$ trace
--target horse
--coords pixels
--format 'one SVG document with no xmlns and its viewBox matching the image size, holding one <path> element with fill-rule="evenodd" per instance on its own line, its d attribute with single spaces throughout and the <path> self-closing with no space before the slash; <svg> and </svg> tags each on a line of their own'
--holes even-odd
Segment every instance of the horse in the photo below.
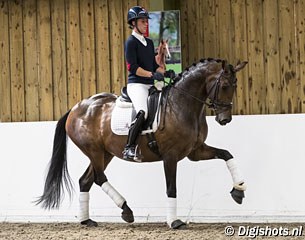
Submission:
<svg viewBox="0 0 305 240">
<path fill-rule="evenodd" d="M 165 71 L 166 69 L 166 60 L 170 60 L 171 58 L 171 56 L 168 45 L 168 39 L 164 40 L 165 39 L 161 39 L 161 40 L 158 47 L 157 48 L 157 56 L 156 54 L 155 59 L 158 65 L 164 68 Z"/>
<path fill-rule="evenodd" d="M 162 104 L 160 114 L 161 123 L 154 135 L 158 144 L 160 155 L 153 153 L 147 145 L 147 140 L 145 136 L 139 136 L 138 145 L 144 158 L 141 162 L 148 162 L 163 161 L 166 183 L 167 205 L 166 221 L 170 229 L 178 229 L 185 228 L 186 224 L 177 217 L 176 210 L 177 194 L 176 179 L 177 163 L 184 158 L 195 161 L 214 159 L 221 159 L 225 161 L 233 181 L 232 197 L 238 204 L 242 203 L 246 187 L 237 163 L 229 151 L 210 146 L 205 143 L 208 130 L 205 111 L 206 106 L 214 109 L 216 121 L 221 125 L 227 125 L 232 120 L 232 100 L 237 84 L 236 73 L 245 67 L 247 62 L 240 62 L 235 66 L 228 64 L 225 60 L 208 58 L 200 60 L 187 68 L 174 78 L 173 83 L 163 89 Z M 79 180 L 80 193 L 79 198 L 79 220 L 81 224 L 88 226 L 98 226 L 96 222 L 89 217 L 89 192 L 94 182 L 105 191 L 118 207 L 122 209 L 121 218 L 128 223 L 134 222 L 133 213 L 126 200 L 108 181 L 104 171 L 114 156 L 122 159 L 122 153 L 127 140 L 127 136 L 116 135 L 112 132 L 110 124 L 113 109 L 118 96 L 110 93 L 99 93 L 81 101 L 63 115 L 56 124 L 52 155 L 42 195 L 37 199 L 37 204 L 41 204 L 43 208 L 48 209 L 59 208 L 63 194 L 64 186 L 70 192 L 72 188 L 71 181 L 67 167 L 67 135 L 75 144 L 90 160 L 90 164 Z"/>
</svg>

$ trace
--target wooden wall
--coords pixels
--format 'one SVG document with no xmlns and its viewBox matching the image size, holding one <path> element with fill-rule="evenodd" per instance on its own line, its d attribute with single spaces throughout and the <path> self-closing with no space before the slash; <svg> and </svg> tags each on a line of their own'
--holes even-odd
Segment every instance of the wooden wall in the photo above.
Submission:
<svg viewBox="0 0 305 240">
<path fill-rule="evenodd" d="M 125 84 L 124 41 L 131 32 L 126 22 L 127 12 L 130 7 L 136 5 L 148 7 L 148 0 L 4 0 L 0 0 L 0 67 L 0 121 L 6 122 L 19 121 L 57 120 L 70 108 L 80 100 L 98 92 L 108 92 L 119 93 L 121 86 Z"/>
<path fill-rule="evenodd" d="M 150 0 L 0 0 L 0 122 L 23 121 L 57 120 L 78 101 L 95 93 L 104 91 L 118 93 L 126 81 L 123 44 L 130 32 L 126 23 L 127 10 L 134 5 L 141 5 L 149 9 Z M 228 59 L 233 65 L 239 60 L 248 60 L 249 64 L 238 76 L 239 80 L 238 89 L 234 102 L 234 114 L 305 113 L 305 0 L 176 0 L 174 5 L 181 10 L 181 29 L 183 66 L 186 67 L 204 57 L 218 57 Z"/>
<path fill-rule="evenodd" d="M 186 1 L 180 0 L 181 12 L 183 63 L 187 66 L 203 57 L 218 57 L 228 59 L 232 64 L 236 64 L 238 60 L 245 60 L 249 61 L 248 67 L 238 74 L 239 81 L 237 94 L 234 100 L 234 114 L 252 114 L 305 113 L 305 0 L 192 0 Z"/>
</svg>

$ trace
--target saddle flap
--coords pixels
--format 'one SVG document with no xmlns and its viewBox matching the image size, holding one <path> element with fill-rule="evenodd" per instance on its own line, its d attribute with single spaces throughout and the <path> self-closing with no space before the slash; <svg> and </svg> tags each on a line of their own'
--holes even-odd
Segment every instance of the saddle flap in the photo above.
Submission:
<svg viewBox="0 0 305 240">
<path fill-rule="evenodd" d="M 123 95 L 117 98 L 115 106 L 112 113 L 111 122 L 111 128 L 114 133 L 118 135 L 128 135 L 128 131 L 132 121 L 136 113 L 131 102 L 127 102 L 123 100 Z M 142 135 L 150 132 L 155 132 L 160 124 L 160 109 L 161 93 L 152 89 L 154 93 L 149 97 L 148 117 L 143 127 Z M 124 87 L 121 91 L 123 92 Z M 126 87 L 125 90 L 126 93 Z"/>
</svg>

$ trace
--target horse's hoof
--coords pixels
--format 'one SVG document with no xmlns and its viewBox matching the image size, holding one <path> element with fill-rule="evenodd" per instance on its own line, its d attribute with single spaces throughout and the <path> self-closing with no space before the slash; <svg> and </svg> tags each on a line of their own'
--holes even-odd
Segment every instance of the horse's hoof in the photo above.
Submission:
<svg viewBox="0 0 305 240">
<path fill-rule="evenodd" d="M 174 229 L 180 229 L 178 230 L 186 229 L 186 223 L 183 222 L 179 219 L 176 220 L 171 223 L 171 228 Z"/>
<path fill-rule="evenodd" d="M 83 222 L 82 220 L 81 225 L 86 225 L 88 227 L 97 227 L 98 226 L 97 222 L 94 221 L 90 219 L 84 221 Z"/>
<path fill-rule="evenodd" d="M 123 211 L 122 210 L 121 218 L 126 222 L 130 223 L 134 222 L 134 218 L 132 210 L 130 209 L 126 203 L 127 202 L 125 202 L 122 207 Z"/>
<path fill-rule="evenodd" d="M 235 201 L 236 202 L 239 204 L 243 204 L 242 203 L 244 196 L 245 198 L 244 191 L 235 189 L 234 187 L 231 192 L 230 191 L 232 197 Z"/>
<path fill-rule="evenodd" d="M 126 213 L 122 212 L 121 218 L 126 222 L 129 223 L 133 223 L 134 221 L 134 217 L 132 212 L 130 213 Z"/>
</svg>

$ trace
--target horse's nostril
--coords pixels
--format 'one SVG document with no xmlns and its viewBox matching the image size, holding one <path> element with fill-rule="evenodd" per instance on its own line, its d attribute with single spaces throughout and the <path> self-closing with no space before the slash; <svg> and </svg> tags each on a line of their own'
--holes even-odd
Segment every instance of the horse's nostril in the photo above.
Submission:
<svg viewBox="0 0 305 240">
<path fill-rule="evenodd" d="M 219 121 L 220 125 L 225 125 L 231 121 L 231 119 L 227 118 L 225 119 L 223 119 Z"/>
<path fill-rule="evenodd" d="M 222 125 L 226 125 L 227 123 L 227 121 L 221 121 L 220 124 Z"/>
</svg>

